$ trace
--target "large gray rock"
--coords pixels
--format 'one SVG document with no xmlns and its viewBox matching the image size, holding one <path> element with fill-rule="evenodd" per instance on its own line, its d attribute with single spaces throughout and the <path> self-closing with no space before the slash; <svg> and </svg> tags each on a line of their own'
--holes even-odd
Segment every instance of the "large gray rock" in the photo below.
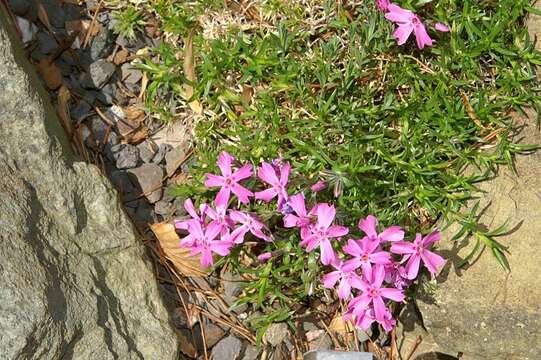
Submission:
<svg viewBox="0 0 541 360">
<path fill-rule="evenodd" d="M 5 15 L 0 7 L 0 267 L 0 358 L 8 359 L 176 359 L 178 342 L 160 298 L 155 278 L 144 258 L 144 250 L 130 223 L 121 209 L 115 192 L 94 166 L 79 162 L 72 156 L 68 143 L 51 106 L 45 100 L 43 88 L 36 90 L 38 82 L 28 65 L 18 41 L 14 40 Z"/>
</svg>

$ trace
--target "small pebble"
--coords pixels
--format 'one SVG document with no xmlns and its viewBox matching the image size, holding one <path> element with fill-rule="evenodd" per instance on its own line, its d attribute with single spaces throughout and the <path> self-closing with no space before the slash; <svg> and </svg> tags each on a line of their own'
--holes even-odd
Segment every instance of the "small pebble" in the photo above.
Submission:
<svg viewBox="0 0 541 360">
<path fill-rule="evenodd" d="M 134 168 L 138 165 L 139 159 L 139 153 L 138 149 L 134 146 L 130 144 L 122 144 L 120 151 L 114 153 L 114 157 L 117 169 L 130 169 Z"/>
</svg>

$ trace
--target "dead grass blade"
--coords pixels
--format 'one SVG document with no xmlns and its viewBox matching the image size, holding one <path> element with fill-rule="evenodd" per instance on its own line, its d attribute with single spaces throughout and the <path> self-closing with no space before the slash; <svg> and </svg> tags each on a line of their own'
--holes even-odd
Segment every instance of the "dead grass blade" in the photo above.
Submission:
<svg viewBox="0 0 541 360">
<path fill-rule="evenodd" d="M 61 121 L 62 126 L 70 139 L 71 139 L 73 135 L 73 131 L 72 124 L 69 112 L 68 103 L 71 97 L 69 89 L 62 84 L 58 92 L 58 98 L 57 113 Z"/>
<path fill-rule="evenodd" d="M 192 98 L 194 93 L 194 88 L 192 84 L 196 82 L 196 78 L 194 65 L 193 46 L 193 31 L 188 36 L 185 41 L 185 47 L 183 67 L 184 75 L 191 83 L 191 84 L 184 84 L 183 86 L 186 99 L 188 100 Z M 188 103 L 190 107 L 195 114 L 201 115 L 203 111 L 201 104 L 198 100 L 193 100 Z"/>
<path fill-rule="evenodd" d="M 200 266 L 200 256 L 192 256 L 189 249 L 180 247 L 180 239 L 177 233 L 176 233 L 174 225 L 167 223 L 158 223 L 150 225 L 150 227 L 158 240 L 158 242 L 166 257 L 175 267 L 179 273 L 188 276 L 206 276 L 207 274 Z"/>
<path fill-rule="evenodd" d="M 37 7 L 38 19 L 40 20 L 50 33 L 54 35 L 54 32 L 48 17 L 48 15 L 42 3 L 38 1 Z"/>
</svg>

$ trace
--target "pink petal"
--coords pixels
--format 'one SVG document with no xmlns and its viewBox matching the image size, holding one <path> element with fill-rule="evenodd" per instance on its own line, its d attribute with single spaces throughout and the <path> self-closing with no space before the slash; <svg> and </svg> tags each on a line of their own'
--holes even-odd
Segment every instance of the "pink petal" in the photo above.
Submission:
<svg viewBox="0 0 541 360">
<path fill-rule="evenodd" d="M 378 10 L 383 11 L 388 11 L 388 8 L 390 4 L 390 1 L 388 0 L 376 0 L 376 5 L 378 9 Z"/>
<path fill-rule="evenodd" d="M 397 38 L 397 44 L 400 45 L 404 45 L 413 31 L 413 25 L 409 24 L 402 24 L 397 27 L 397 28 L 393 33 L 393 38 L 394 36 L 396 40 Z"/>
<path fill-rule="evenodd" d="M 329 240 L 323 240 L 320 245 L 321 257 L 321 261 L 323 265 L 328 265 L 337 260 L 337 256 L 334 251 Z"/>
<path fill-rule="evenodd" d="M 214 240 L 219 233 L 221 232 L 222 228 L 223 227 L 215 222 L 212 222 L 208 224 L 206 229 L 205 230 L 205 236 L 207 240 Z"/>
<path fill-rule="evenodd" d="M 238 198 L 243 204 L 248 204 L 250 200 L 248 198 L 255 195 L 250 191 L 244 187 L 236 183 L 235 182 L 232 186 L 231 190 Z"/>
<path fill-rule="evenodd" d="M 246 164 L 232 174 L 232 179 L 238 182 L 244 179 L 248 178 L 252 176 L 252 165 L 250 164 Z"/>
<path fill-rule="evenodd" d="M 377 296 L 373 298 L 373 304 L 375 316 L 376 320 L 381 323 L 381 322 L 385 321 L 385 317 L 387 310 L 384 303 L 382 298 L 379 296 Z"/>
<path fill-rule="evenodd" d="M 225 183 L 224 177 L 220 176 L 214 174 L 208 173 L 204 175 L 206 176 L 206 178 L 205 183 L 204 183 L 206 187 L 210 187 L 223 186 Z"/>
<path fill-rule="evenodd" d="M 280 184 L 285 187 L 287 186 L 288 181 L 291 168 L 291 164 L 287 163 L 283 165 L 280 171 Z"/>
<path fill-rule="evenodd" d="M 420 256 L 416 254 L 413 254 L 409 259 L 407 264 L 406 265 L 406 278 L 412 280 L 416 278 L 419 270 L 420 262 Z"/>
<path fill-rule="evenodd" d="M 351 293 L 351 286 L 347 280 L 343 279 L 340 282 L 338 289 L 338 297 L 341 299 L 345 299 L 349 297 Z"/>
<path fill-rule="evenodd" d="M 350 272 L 354 271 L 360 267 L 361 265 L 361 261 L 357 258 L 346 260 L 342 266 L 342 271 L 345 272 Z"/>
<path fill-rule="evenodd" d="M 224 206 L 223 204 L 228 204 L 230 197 L 230 193 L 231 193 L 230 189 L 226 187 L 222 187 L 219 191 L 215 199 L 215 203 Z"/>
<path fill-rule="evenodd" d="M 271 201 L 277 194 L 276 190 L 273 188 L 269 188 L 269 189 L 255 193 L 255 198 L 262 201 L 267 202 Z"/>
<path fill-rule="evenodd" d="M 447 25 L 440 22 L 437 22 L 434 26 L 434 27 L 437 31 L 444 32 L 449 32 L 450 30 L 450 29 Z"/>
<path fill-rule="evenodd" d="M 349 282 L 352 287 L 357 289 L 362 290 L 366 289 L 364 282 L 362 281 L 358 275 L 354 274 L 353 273 L 350 277 Z"/>
<path fill-rule="evenodd" d="M 422 243 L 424 247 L 428 247 L 441 239 L 441 233 L 437 230 L 435 231 L 434 231 L 425 237 L 424 238 L 422 241 Z"/>
<path fill-rule="evenodd" d="M 198 214 L 196 212 L 195 208 L 191 199 L 187 199 L 184 203 L 184 207 L 191 217 L 195 219 L 199 218 Z"/>
<path fill-rule="evenodd" d="M 222 256 L 227 256 L 230 252 L 230 251 L 232 244 L 228 242 L 224 241 L 212 241 L 210 245 L 210 249 L 214 252 Z"/>
<path fill-rule="evenodd" d="M 222 173 L 222 175 L 227 176 L 231 174 L 231 165 L 234 160 L 234 158 L 228 153 L 224 151 L 223 150 L 218 157 L 217 164 L 220 169 Z"/>
<path fill-rule="evenodd" d="M 398 23 L 407 23 L 411 21 L 412 15 L 415 15 L 410 11 L 402 8 L 395 4 L 390 4 L 387 8 L 387 13 L 385 14 L 385 18 L 393 22 Z"/>
<path fill-rule="evenodd" d="M 258 260 L 263 262 L 271 258 L 272 257 L 272 253 L 270 252 L 267 252 L 263 253 L 258 256 L 257 257 Z"/>
<path fill-rule="evenodd" d="M 352 311 L 355 315 L 364 314 L 368 308 L 368 306 L 371 302 L 373 300 L 368 296 L 363 294 L 363 295 L 358 296 L 351 300 L 348 306 L 353 309 L 352 310 Z"/>
<path fill-rule="evenodd" d="M 304 195 L 300 193 L 290 197 L 289 202 L 289 204 L 298 216 L 306 216 L 307 214 Z"/>
<path fill-rule="evenodd" d="M 372 285 L 375 287 L 379 288 L 382 284 L 385 277 L 386 272 L 385 271 L 385 267 L 381 265 L 374 265 L 372 269 Z"/>
<path fill-rule="evenodd" d="M 371 253 L 375 251 L 380 245 L 380 242 L 378 238 L 371 238 L 367 236 L 365 236 L 360 242 L 361 247 L 363 251 L 363 253 Z"/>
<path fill-rule="evenodd" d="M 204 249 L 201 253 L 201 260 L 200 262 L 203 268 L 204 267 L 205 268 L 211 266 L 213 263 L 213 257 L 211 251 L 205 250 Z"/>
<path fill-rule="evenodd" d="M 373 238 L 377 237 L 377 233 L 376 228 L 378 224 L 378 222 L 377 218 L 371 215 L 370 215 L 365 218 L 366 219 L 361 219 L 358 224 L 358 228 L 363 231 L 366 235 Z"/>
<path fill-rule="evenodd" d="M 414 30 L 417 43 L 419 49 L 423 49 L 426 45 L 430 47 L 433 45 L 433 41 L 428 34 L 424 25 L 423 24 L 419 24 L 414 27 Z"/>
<path fill-rule="evenodd" d="M 391 241 L 389 242 L 402 241 L 404 238 L 405 232 L 398 226 L 391 226 L 383 231 L 380 235 L 379 233 L 379 238 L 383 241 Z"/>
<path fill-rule="evenodd" d="M 401 302 L 403 301 L 405 297 L 402 291 L 398 289 L 390 288 L 381 288 L 380 291 L 381 296 L 395 301 L 397 302 Z"/>
<path fill-rule="evenodd" d="M 327 183 L 324 181 L 318 181 L 317 183 L 313 184 L 310 188 L 312 192 L 316 193 L 323 190 L 327 187 Z"/>
<path fill-rule="evenodd" d="M 327 234 L 330 237 L 340 237 L 345 235 L 348 234 L 349 230 L 347 227 L 337 225 L 333 225 L 328 229 Z"/>
<path fill-rule="evenodd" d="M 283 223 L 284 221 L 284 227 L 289 228 L 291 228 L 297 226 L 297 223 L 299 219 L 298 217 L 292 214 L 287 214 L 289 215 L 284 216 Z"/>
<path fill-rule="evenodd" d="M 261 230 L 257 229 L 253 228 L 255 229 L 251 229 L 250 232 L 255 236 L 263 240 L 269 242 L 273 240 L 268 236 L 264 234 Z"/>
<path fill-rule="evenodd" d="M 341 276 L 341 272 L 339 271 L 333 271 L 331 272 L 326 274 L 322 276 L 322 281 L 325 288 L 334 288 L 335 285 L 340 278 Z"/>
<path fill-rule="evenodd" d="M 368 256 L 371 262 L 375 264 L 390 264 L 391 262 L 391 257 L 389 253 L 385 251 L 380 251 L 382 252 L 377 252 L 373 253 Z"/>
<path fill-rule="evenodd" d="M 306 239 L 301 242 L 301 247 L 304 243 L 306 246 L 306 251 L 309 252 L 313 251 L 314 249 L 318 247 L 320 243 L 319 239 L 315 236 L 312 236 Z"/>
<path fill-rule="evenodd" d="M 391 252 L 397 254 L 408 254 L 415 253 L 416 249 L 416 248 L 412 243 L 401 241 L 393 243 L 390 249 Z"/>
<path fill-rule="evenodd" d="M 366 313 L 361 316 L 358 317 L 355 322 L 355 325 L 360 328 L 366 331 L 370 328 L 372 324 L 375 320 L 373 317 L 368 315 L 368 310 Z"/>
<path fill-rule="evenodd" d="M 334 219 L 336 212 L 335 207 L 330 205 L 323 203 L 325 204 L 320 204 L 317 209 L 318 225 L 323 228 L 328 229 L 330 225 Z"/>
<path fill-rule="evenodd" d="M 440 256 L 430 251 L 426 250 L 425 250 L 421 253 L 421 257 L 425 266 L 429 271 L 430 273 L 435 274 L 437 273 L 438 269 L 439 269 L 445 264 L 445 260 Z"/>
<path fill-rule="evenodd" d="M 279 181 L 274 169 L 271 165 L 265 162 L 263 162 L 261 166 L 258 170 L 258 177 L 265 182 L 271 185 L 275 186 L 279 184 Z"/>
<path fill-rule="evenodd" d="M 347 243 L 347 245 L 343 246 L 343 251 L 347 254 L 354 256 L 360 256 L 364 253 L 363 252 L 357 241 L 353 240 L 354 239 L 349 239 Z"/>
<path fill-rule="evenodd" d="M 239 244 L 244 242 L 244 238 L 246 234 L 249 230 L 246 226 L 240 226 L 233 231 L 229 237 L 229 241 L 235 243 L 235 244 Z"/>
</svg>

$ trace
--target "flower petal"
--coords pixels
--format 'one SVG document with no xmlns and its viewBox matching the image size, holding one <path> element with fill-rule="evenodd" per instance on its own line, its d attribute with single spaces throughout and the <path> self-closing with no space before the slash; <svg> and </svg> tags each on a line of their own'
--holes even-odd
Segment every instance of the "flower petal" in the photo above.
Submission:
<svg viewBox="0 0 541 360">
<path fill-rule="evenodd" d="M 222 187 L 218 193 L 215 200 L 215 203 L 218 204 L 228 204 L 230 197 L 231 190 L 230 189 L 226 187 Z"/>
<path fill-rule="evenodd" d="M 374 265 L 372 269 L 372 286 L 379 288 L 382 284 L 385 277 L 385 267 L 381 265 Z"/>
<path fill-rule="evenodd" d="M 248 204 L 250 200 L 248 198 L 255 195 L 250 191 L 237 183 L 233 183 L 232 186 L 231 190 L 238 198 L 243 204 Z"/>
<path fill-rule="evenodd" d="M 285 163 L 280 170 L 280 184 L 284 187 L 286 187 L 288 182 L 291 166 L 289 163 Z"/>
<path fill-rule="evenodd" d="M 347 279 L 342 279 L 339 284 L 338 291 L 338 297 L 341 299 L 345 299 L 349 297 L 351 293 L 351 286 Z"/>
<path fill-rule="evenodd" d="M 321 257 L 321 261 L 323 265 L 328 265 L 332 263 L 337 260 L 337 256 L 334 251 L 329 240 L 325 239 L 321 241 L 320 245 Z"/>
<path fill-rule="evenodd" d="M 404 238 L 405 233 L 401 228 L 400 226 L 391 226 L 383 231 L 380 235 L 379 233 L 379 238 L 383 241 L 395 242 L 396 241 L 402 241 Z"/>
<path fill-rule="evenodd" d="M 289 204 L 298 216 L 306 216 L 307 214 L 304 195 L 301 193 L 294 195 L 289 198 Z"/>
<path fill-rule="evenodd" d="M 395 4 L 390 4 L 386 7 L 388 12 L 384 15 L 386 19 L 396 23 L 406 23 L 410 22 L 413 15 L 415 15 L 411 11 L 404 9 L 399 6 Z"/>
<path fill-rule="evenodd" d="M 363 231 L 366 235 L 373 238 L 377 237 L 377 232 L 376 228 L 378 224 L 378 221 L 376 217 L 372 215 L 368 215 L 365 219 L 361 219 L 358 224 L 358 228 Z"/>
<path fill-rule="evenodd" d="M 263 162 L 259 168 L 258 171 L 258 177 L 265 182 L 273 186 L 279 185 L 279 181 L 275 171 L 273 167 L 269 163 Z"/>
<path fill-rule="evenodd" d="M 324 203 L 319 205 L 318 204 L 317 213 L 318 220 L 317 221 L 319 226 L 323 228 L 328 229 L 330 225 L 334 219 L 336 213 L 336 209 L 331 205 Z"/>
<path fill-rule="evenodd" d="M 429 234 L 430 235 L 425 236 L 421 242 L 424 247 L 428 247 L 441 239 L 441 233 L 437 230 Z"/>
<path fill-rule="evenodd" d="M 426 45 L 430 47 L 433 45 L 433 41 L 428 34 L 424 25 L 424 24 L 420 23 L 414 27 L 414 31 L 417 43 L 419 49 L 423 49 Z"/>
<path fill-rule="evenodd" d="M 341 276 L 341 272 L 339 271 L 333 271 L 331 272 L 326 274 L 322 276 L 322 281 L 325 288 L 330 288 L 328 289 L 334 288 L 335 284 L 337 283 Z"/>
<path fill-rule="evenodd" d="M 246 164 L 240 168 L 233 173 L 232 175 L 232 179 L 238 182 L 244 179 L 251 177 L 253 168 L 251 164 Z"/>
<path fill-rule="evenodd" d="M 272 200 L 277 194 L 276 190 L 273 188 L 269 188 L 269 189 L 255 193 L 255 197 L 257 200 L 261 200 L 265 202 L 268 202 Z"/>
<path fill-rule="evenodd" d="M 397 302 L 401 302 L 404 300 L 405 296 L 401 290 L 392 288 L 381 288 L 380 291 L 381 296 L 385 298 L 393 300 Z"/>
<path fill-rule="evenodd" d="M 221 171 L 223 176 L 227 176 L 231 174 L 231 166 L 234 159 L 230 154 L 225 151 L 222 151 L 218 157 L 217 164 Z"/>
<path fill-rule="evenodd" d="M 369 255 L 368 255 L 370 262 L 374 263 L 375 264 L 390 264 L 391 262 L 391 257 L 389 253 L 385 251 L 379 251 L 381 252 L 376 252 Z"/>
<path fill-rule="evenodd" d="M 409 259 L 407 264 L 406 265 L 406 278 L 412 280 L 416 278 L 419 271 L 420 261 L 420 256 L 416 254 L 413 254 Z"/>
<path fill-rule="evenodd" d="M 415 252 L 416 250 L 415 246 L 411 243 L 403 241 L 401 241 L 393 243 L 390 249 L 391 252 L 397 254 L 410 254 Z"/>
<path fill-rule="evenodd" d="M 353 256 L 359 256 L 363 255 L 363 252 L 357 241 L 353 239 L 349 239 L 346 245 L 342 248 L 345 253 L 350 255 Z"/>
<path fill-rule="evenodd" d="M 397 45 L 401 45 L 405 44 L 408 39 L 413 31 L 414 30 L 413 25 L 409 24 L 402 24 L 397 27 L 397 28 L 393 33 L 393 38 L 394 36 L 397 41 Z"/>
<path fill-rule="evenodd" d="M 450 29 L 446 24 L 439 22 L 437 22 L 434 26 L 434 27 L 437 31 L 444 32 L 449 32 L 450 30 Z"/>
<path fill-rule="evenodd" d="M 206 179 L 204 183 L 207 188 L 220 186 L 224 186 L 225 182 L 225 180 L 222 176 L 214 175 L 216 174 L 207 173 L 206 175 L 205 173 Z"/>
<path fill-rule="evenodd" d="M 441 267 L 445 264 L 445 260 L 440 256 L 430 251 L 426 250 L 425 250 L 421 253 L 421 257 L 425 266 L 429 271 L 430 273 L 435 274 L 436 274 Z"/>
<path fill-rule="evenodd" d="M 387 310 L 382 298 L 379 296 L 375 296 L 373 299 L 373 304 L 375 316 L 376 320 L 381 323 L 381 322 L 385 321 L 385 317 Z"/>
<path fill-rule="evenodd" d="M 347 227 L 336 225 L 332 225 L 327 231 L 327 235 L 330 237 L 340 237 L 348 234 L 349 230 Z"/>
</svg>

